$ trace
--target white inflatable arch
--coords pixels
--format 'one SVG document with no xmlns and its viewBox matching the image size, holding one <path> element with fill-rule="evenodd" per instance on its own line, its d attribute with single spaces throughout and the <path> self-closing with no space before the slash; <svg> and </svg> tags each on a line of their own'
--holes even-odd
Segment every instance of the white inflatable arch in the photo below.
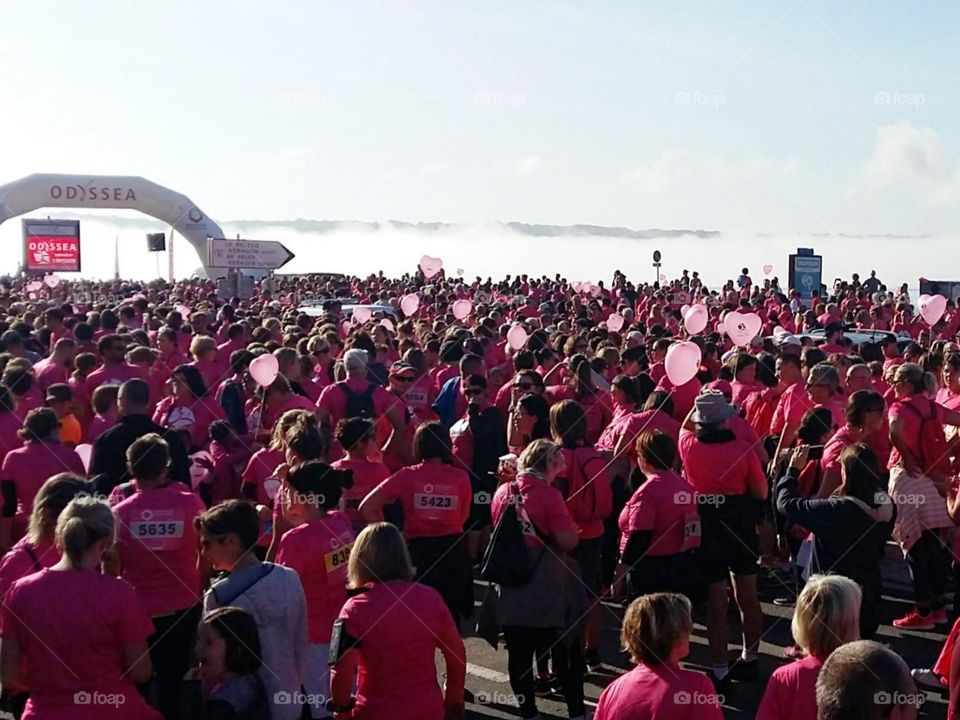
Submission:
<svg viewBox="0 0 960 720">
<path fill-rule="evenodd" d="M 33 174 L 0 187 L 0 223 L 17 216 L 45 207 L 113 209 L 133 209 L 162 221 L 172 227 L 193 245 L 206 272 L 211 278 L 224 274 L 223 270 L 216 271 L 207 264 L 207 237 L 224 237 L 221 228 L 201 211 L 188 197 L 140 177 L 44 174 Z"/>
</svg>

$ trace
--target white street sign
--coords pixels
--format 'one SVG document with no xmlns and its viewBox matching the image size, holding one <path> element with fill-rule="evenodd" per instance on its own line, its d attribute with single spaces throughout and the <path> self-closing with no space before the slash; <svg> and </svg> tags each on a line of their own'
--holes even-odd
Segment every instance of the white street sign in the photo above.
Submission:
<svg viewBox="0 0 960 720">
<path fill-rule="evenodd" d="M 212 238 L 208 239 L 208 265 L 215 268 L 254 269 L 272 270 L 280 268 L 295 257 L 293 253 L 281 243 L 277 241 L 259 241 L 238 239 Z"/>
</svg>

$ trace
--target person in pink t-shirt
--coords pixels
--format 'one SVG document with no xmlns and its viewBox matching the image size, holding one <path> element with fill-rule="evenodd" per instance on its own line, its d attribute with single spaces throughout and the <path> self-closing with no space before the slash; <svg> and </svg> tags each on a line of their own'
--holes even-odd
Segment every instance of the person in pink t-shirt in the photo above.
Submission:
<svg viewBox="0 0 960 720">
<path fill-rule="evenodd" d="M 58 517 L 73 498 L 90 490 L 84 477 L 70 473 L 59 473 L 46 481 L 36 496 L 26 535 L 11 548 L 0 561 L 0 599 L 2 599 L 12 584 L 21 578 L 57 563 L 61 557 L 55 543 L 55 530 Z"/>
<path fill-rule="evenodd" d="M 199 539 L 193 523 L 206 509 L 198 496 L 180 483 L 170 481 L 168 475 L 170 453 L 168 444 L 158 434 L 150 433 L 138 439 L 127 449 L 126 458 L 135 491 L 112 508 L 118 523 L 116 553 L 105 565 L 105 571 L 121 577 L 133 586 L 157 629 L 150 639 L 150 656 L 155 667 L 159 704 L 166 720 L 175 720 L 180 710 L 183 678 L 189 668 L 196 627 L 200 617 L 201 573 L 199 567 Z"/>
<path fill-rule="evenodd" d="M 0 655 L 0 682 L 7 691 L 29 691 L 24 718 L 62 718 L 70 720 L 160 720 L 161 714 L 148 706 L 135 685 L 151 679 L 152 669 L 147 639 L 155 629 L 134 588 L 124 580 L 99 572 L 101 561 L 114 543 L 115 519 L 107 504 L 86 496 L 72 500 L 57 520 L 56 543 L 63 556 L 55 565 L 16 581 L 7 592 L 3 604 Z"/>
<path fill-rule="evenodd" d="M 634 493 L 619 516 L 620 539 L 620 561 L 614 578 L 614 592 L 617 597 L 634 597 L 655 592 L 680 592 L 696 603 L 706 596 L 695 553 L 700 545 L 700 519 L 695 492 L 685 479 L 675 471 L 678 461 L 677 443 L 673 438 L 659 430 L 644 430 L 636 440 L 639 468 L 646 480 Z M 629 591 L 625 592 L 623 581 L 629 574 Z"/>
<path fill-rule="evenodd" d="M 292 467 L 286 476 L 281 493 L 284 517 L 294 527 L 281 537 L 276 563 L 297 571 L 306 597 L 308 612 L 308 648 L 303 684 L 307 694 L 314 699 L 311 709 L 313 717 L 320 717 L 326 712 L 323 699 L 330 696 L 328 659 L 333 625 L 337 619 L 346 600 L 347 566 L 351 548 L 355 535 L 348 517 L 336 509 L 340 503 L 342 490 L 352 484 L 352 472 L 332 468 L 321 461 L 309 461 Z"/>
<path fill-rule="evenodd" d="M 69 369 L 73 362 L 76 346 L 75 340 L 63 338 L 56 341 L 50 356 L 33 365 L 39 389 L 44 392 L 50 385 L 58 383 L 66 383 L 69 378 Z"/>
<path fill-rule="evenodd" d="M 358 533 L 366 523 L 359 511 L 360 504 L 368 494 L 390 476 L 390 471 L 384 463 L 371 459 L 376 457 L 378 453 L 374 422 L 363 418 L 353 418 L 339 422 L 336 433 L 336 439 L 346 454 L 344 458 L 331 464 L 334 468 L 353 471 L 353 484 L 344 490 L 342 496 L 342 508 L 351 520 L 355 529 Z"/>
<path fill-rule="evenodd" d="M 97 388 L 94 392 L 91 402 L 95 414 L 87 430 L 86 441 L 92 444 L 100 435 L 116 425 L 119 419 L 118 396 L 119 386 L 113 385 L 104 385 Z"/>
<path fill-rule="evenodd" d="M 171 377 L 172 395 L 159 403 L 153 415 L 153 421 L 159 425 L 180 431 L 185 431 L 189 437 L 188 450 L 197 450 L 206 444 L 211 423 L 217 420 L 226 420 L 226 415 L 223 409 L 215 399 L 209 387 L 205 384 L 201 374 L 196 368 L 189 365 L 183 365 L 175 369 Z"/>
<path fill-rule="evenodd" d="M 0 467 L 0 485 L 3 495 L 2 515 L 0 519 L 0 548 L 7 549 L 26 532 L 27 521 L 31 514 L 34 498 L 42 485 L 50 477 L 64 471 L 85 475 L 83 463 L 75 450 L 67 448 L 60 443 L 59 432 L 60 421 L 52 409 L 42 408 L 33 411 L 28 415 L 20 435 L 25 442 L 25 446 L 7 453 Z"/>
<path fill-rule="evenodd" d="M 97 344 L 98 352 L 102 359 L 102 366 L 88 375 L 85 385 L 85 398 L 90 398 L 97 387 L 104 384 L 111 384 L 120 385 L 131 379 L 142 379 L 148 382 L 148 379 L 139 367 L 127 363 L 125 358 L 126 344 L 120 336 L 115 334 L 106 334 L 100 338 Z"/>
<path fill-rule="evenodd" d="M 348 576 L 351 595 L 344 605 L 334 626 L 335 643 L 330 648 L 332 705 L 337 717 L 348 717 L 354 720 L 439 720 L 464 717 L 463 694 L 466 670 L 466 651 L 458 630 L 440 595 L 434 589 L 412 581 L 414 572 L 403 538 L 395 526 L 379 522 L 364 529 L 354 543 L 348 562 Z M 437 649 L 442 653 L 446 670 L 445 689 L 438 684 L 435 657 Z"/>
<path fill-rule="evenodd" d="M 814 575 L 809 578 L 797 599 L 791 627 L 795 641 L 807 657 L 776 669 L 769 680 L 756 715 L 757 720 L 817 720 L 816 683 L 823 663 L 837 647 L 859 639 L 859 627 L 861 592 L 859 585 L 849 578 L 839 575 Z"/>
<path fill-rule="evenodd" d="M 22 421 L 15 411 L 15 400 L 9 388 L 4 385 L 0 384 L 0 456 L 5 457 L 7 453 L 23 446 L 23 442 L 18 433 L 22 427 Z"/>
<path fill-rule="evenodd" d="M 384 505 L 399 500 L 402 506 L 404 518 L 404 531 L 414 565 L 418 570 L 417 581 L 438 589 L 456 621 L 471 614 L 473 606 L 471 559 L 463 533 L 474 497 L 469 474 L 453 464 L 449 431 L 439 422 L 423 424 L 414 436 L 414 453 L 419 462 L 412 466 L 402 468 L 375 487 L 361 503 L 359 511 L 365 522 L 382 522 Z"/>
<path fill-rule="evenodd" d="M 622 643 L 637 666 L 611 683 L 600 696 L 593 720 L 722 720 L 721 703 L 707 675 L 682 668 L 679 663 L 689 652 L 693 626 L 690 601 L 685 596 L 669 593 L 656 593 L 639 597 L 630 604 L 624 616 L 621 633 Z"/>
</svg>

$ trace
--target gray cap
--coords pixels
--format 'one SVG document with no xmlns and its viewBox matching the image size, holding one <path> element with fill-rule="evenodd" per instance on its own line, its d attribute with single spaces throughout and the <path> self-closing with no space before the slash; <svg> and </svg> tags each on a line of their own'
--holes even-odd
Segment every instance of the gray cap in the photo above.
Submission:
<svg viewBox="0 0 960 720">
<path fill-rule="evenodd" d="M 723 422 L 735 414 L 736 408 L 728 403 L 723 393 L 715 390 L 704 390 L 695 400 L 695 411 L 692 417 L 693 422 L 700 424 L 717 424 Z"/>
</svg>

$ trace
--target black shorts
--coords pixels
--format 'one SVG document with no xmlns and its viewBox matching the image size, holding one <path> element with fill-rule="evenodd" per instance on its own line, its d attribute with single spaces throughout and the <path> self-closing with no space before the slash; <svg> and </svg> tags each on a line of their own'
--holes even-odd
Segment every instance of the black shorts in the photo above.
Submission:
<svg viewBox="0 0 960 720">
<path fill-rule="evenodd" d="M 599 537 L 585 540 L 581 539 L 575 549 L 574 555 L 580 569 L 582 580 L 587 589 L 589 599 L 598 598 L 600 594 L 602 575 L 602 553 L 604 541 L 603 535 Z"/>
<path fill-rule="evenodd" d="M 493 496 L 497 488 L 497 481 L 495 477 L 479 478 L 471 474 L 471 482 L 473 494 L 471 509 L 465 530 L 481 530 L 492 525 L 491 509 Z"/>
<path fill-rule="evenodd" d="M 760 502 L 752 497 L 727 495 L 718 497 L 718 504 L 699 504 L 701 520 L 701 546 L 699 552 L 703 577 L 709 584 L 726 581 L 731 573 L 738 575 L 756 575 L 759 556 L 759 545 L 756 528 L 760 515 Z"/>
<path fill-rule="evenodd" d="M 643 595 L 661 592 L 670 592 L 686 595 L 690 600 L 692 605 L 696 606 L 706 598 L 706 585 L 701 572 L 700 562 L 696 550 L 681 553 L 661 556 L 645 556 L 629 571 L 628 594 L 631 600 Z"/>
</svg>

